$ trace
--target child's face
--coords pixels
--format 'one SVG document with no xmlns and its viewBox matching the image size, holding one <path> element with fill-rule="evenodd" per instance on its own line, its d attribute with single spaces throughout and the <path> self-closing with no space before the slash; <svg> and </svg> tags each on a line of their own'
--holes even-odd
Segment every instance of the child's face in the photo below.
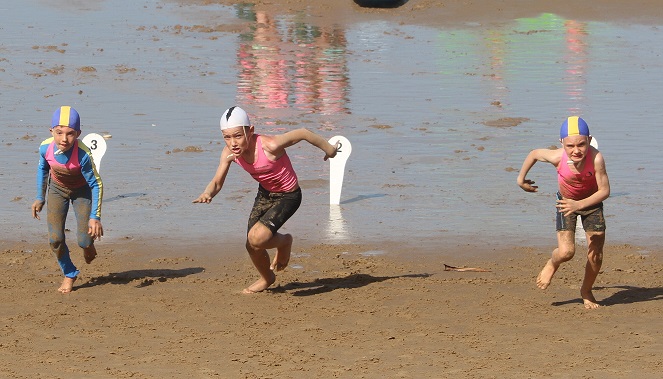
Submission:
<svg viewBox="0 0 663 379">
<path fill-rule="evenodd" d="M 574 163 L 578 163 L 582 161 L 585 157 L 589 148 L 590 144 L 590 137 L 584 136 L 568 136 L 563 139 L 562 142 L 563 147 L 567 155 Z"/>
<path fill-rule="evenodd" d="M 80 136 L 81 132 L 66 126 L 56 126 L 50 130 L 54 139 L 55 143 L 60 151 L 65 152 L 72 148 L 74 143 L 76 139 Z"/>
<path fill-rule="evenodd" d="M 252 134 L 253 128 L 251 127 L 244 127 L 240 126 L 233 128 L 227 129 L 222 131 L 223 137 L 226 144 L 233 154 L 237 156 L 242 155 L 247 149 L 249 145 L 249 139 Z"/>
</svg>

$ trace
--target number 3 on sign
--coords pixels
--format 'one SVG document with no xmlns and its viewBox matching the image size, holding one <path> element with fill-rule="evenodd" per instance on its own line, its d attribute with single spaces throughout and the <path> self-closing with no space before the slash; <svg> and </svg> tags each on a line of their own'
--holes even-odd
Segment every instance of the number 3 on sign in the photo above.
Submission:
<svg viewBox="0 0 663 379">
<path fill-rule="evenodd" d="M 94 164 L 98 173 L 100 170 L 100 166 L 101 160 L 106 151 L 106 142 L 104 138 L 100 135 L 95 133 L 90 133 L 85 136 L 82 141 L 90 150 Z"/>
<path fill-rule="evenodd" d="M 335 205 L 340 204 L 340 200 L 346 162 L 350 155 L 352 150 L 351 142 L 346 138 L 342 136 L 335 136 L 330 139 L 329 144 L 337 146 L 337 153 L 335 157 L 329 159 L 330 163 L 330 204 Z"/>
</svg>

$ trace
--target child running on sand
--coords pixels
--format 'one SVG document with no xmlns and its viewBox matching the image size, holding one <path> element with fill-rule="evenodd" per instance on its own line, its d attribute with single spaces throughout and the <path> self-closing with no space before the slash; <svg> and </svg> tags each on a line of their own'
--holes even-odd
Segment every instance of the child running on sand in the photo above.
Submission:
<svg viewBox="0 0 663 379">
<path fill-rule="evenodd" d="M 585 308 L 591 309 L 600 307 L 592 293 L 592 287 L 599 273 L 602 264 L 606 225 L 603 212 L 603 201 L 610 196 L 610 186 L 603 156 L 596 148 L 590 146 L 591 138 L 588 126 L 582 118 L 574 116 L 566 119 L 561 126 L 560 135 L 562 149 L 533 149 L 524 161 L 516 182 L 526 192 L 537 192 L 538 187 L 533 185 L 535 182 L 526 178 L 529 171 L 537 161 L 550 163 L 557 168 L 559 189 L 556 206 L 557 210 L 556 223 L 558 246 L 537 277 L 536 284 L 541 289 L 546 289 L 561 264 L 572 259 L 575 253 L 575 233 L 577 217 L 581 217 L 588 243 L 588 248 L 584 279 L 580 290 Z"/>
<path fill-rule="evenodd" d="M 273 284 L 276 278 L 274 271 L 280 271 L 286 268 L 290 257 L 293 240 L 292 235 L 278 233 L 279 228 L 295 213 L 301 203 L 302 195 L 297 176 L 286 152 L 286 148 L 304 140 L 325 152 L 324 160 L 336 156 L 336 147 L 330 144 L 322 137 L 304 128 L 290 131 L 280 135 L 271 136 L 256 134 L 247 114 L 242 108 L 234 106 L 226 110 L 221 117 L 220 126 L 226 145 L 223 149 L 216 173 L 201 195 L 192 203 L 210 203 L 222 188 L 232 161 L 236 163 L 250 174 L 259 183 L 258 192 L 248 222 L 246 248 L 253 263 L 261 276 L 258 280 L 243 290 L 243 293 L 250 294 L 263 291 Z M 277 249 L 273 262 L 270 266 L 270 258 L 267 249 Z"/>
<path fill-rule="evenodd" d="M 39 150 L 40 158 L 37 171 L 37 196 L 31 207 L 33 218 L 40 219 L 39 215 L 47 198 L 47 220 L 50 246 L 55 255 L 65 277 L 58 291 L 64 294 L 71 292 L 79 271 L 71 260 L 69 248 L 65 242 L 65 224 L 70 203 L 72 204 L 77 221 L 77 236 L 78 244 L 83 250 L 86 263 L 91 263 L 97 255 L 94 240 L 103 236 L 103 228 L 100 220 L 103 191 L 102 181 L 95 167 L 90 150 L 78 138 L 81 134 L 79 113 L 71 106 L 62 106 L 54 112 L 50 131 L 52 136 L 41 143 Z"/>
</svg>

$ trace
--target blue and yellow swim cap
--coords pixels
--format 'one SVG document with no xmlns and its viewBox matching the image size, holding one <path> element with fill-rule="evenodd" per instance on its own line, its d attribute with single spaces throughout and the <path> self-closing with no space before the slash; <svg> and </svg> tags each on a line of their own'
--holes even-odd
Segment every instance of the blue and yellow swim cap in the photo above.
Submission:
<svg viewBox="0 0 663 379">
<path fill-rule="evenodd" d="M 80 118 L 78 113 L 75 109 L 70 106 L 62 106 L 57 110 L 55 111 L 52 117 L 52 124 L 51 128 L 58 126 L 64 126 L 69 127 L 77 131 L 80 131 Z"/>
<path fill-rule="evenodd" d="M 563 123 L 560 130 L 560 139 L 564 139 L 565 137 L 572 136 L 580 135 L 585 136 L 590 136 L 589 128 L 586 122 L 581 118 L 577 116 L 571 116 L 566 119 Z"/>
</svg>

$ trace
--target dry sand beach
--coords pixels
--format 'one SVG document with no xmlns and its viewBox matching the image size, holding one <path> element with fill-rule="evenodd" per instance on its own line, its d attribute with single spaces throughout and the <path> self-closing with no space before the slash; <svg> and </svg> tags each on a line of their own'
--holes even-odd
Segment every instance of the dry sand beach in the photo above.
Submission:
<svg viewBox="0 0 663 379">
<path fill-rule="evenodd" d="M 243 236 L 228 234 L 191 247 L 188 241 L 100 241 L 97 260 L 86 266 L 79 248 L 72 249 L 73 260 L 83 270 L 71 294 L 63 295 L 56 291 L 63 277 L 48 247 L 45 232 L 31 240 L 0 242 L 0 264 L 7 269 L 0 279 L 0 378 L 384 378 L 660 378 L 663 371 L 663 240 L 652 246 L 610 244 L 610 224 L 603 267 L 593 291 L 602 308 L 586 311 L 579 294 L 585 260 L 582 245 L 574 259 L 561 268 L 546 291 L 536 289 L 535 278 L 554 247 L 502 246 L 494 247 L 439 240 L 439 248 L 417 249 L 415 241 L 334 245 L 295 241 L 290 267 L 277 275 L 275 286 L 260 294 L 244 296 L 240 291 L 257 278 L 243 245 Z M 395 22 L 437 23 L 485 20 L 491 17 L 511 18 L 549 12 L 586 19 L 656 21 L 657 1 L 606 1 L 595 7 L 562 0 L 546 6 L 529 1 L 462 1 L 412 0 L 395 9 L 365 9 L 351 2 L 316 2 L 309 9 L 309 23 L 346 23 L 358 18 L 382 18 Z M 310 0 L 256 1 L 257 6 L 288 13 L 310 7 Z M 445 265 L 480 268 L 486 272 L 445 271 Z"/>
</svg>

